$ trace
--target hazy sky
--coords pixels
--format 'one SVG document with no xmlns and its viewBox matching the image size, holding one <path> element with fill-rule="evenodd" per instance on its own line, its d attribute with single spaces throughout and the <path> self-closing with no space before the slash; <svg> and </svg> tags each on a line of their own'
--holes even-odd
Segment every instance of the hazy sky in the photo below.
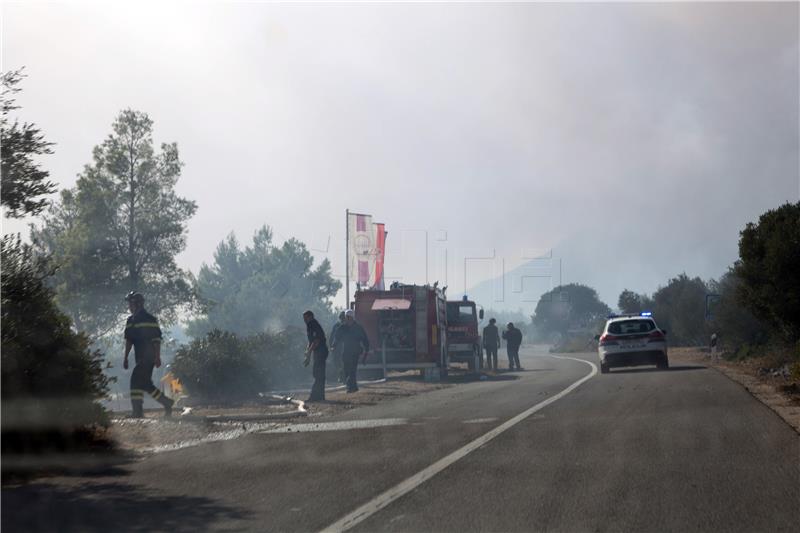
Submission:
<svg viewBox="0 0 800 533">
<path fill-rule="evenodd" d="M 122 108 L 145 110 L 155 122 L 155 141 L 178 141 L 185 167 L 178 190 L 199 204 L 180 263 L 195 272 L 230 230 L 246 241 L 261 224 L 271 225 L 279 239 L 295 236 L 309 244 L 318 258 L 330 257 L 336 274 L 343 274 L 345 208 L 372 214 L 389 229 L 386 275 L 412 282 L 425 282 L 425 229 L 428 237 L 428 280 L 440 279 L 459 291 L 550 248 L 561 261 L 563 282 L 588 282 L 613 306 L 622 287 L 649 292 L 678 272 L 716 278 L 737 256 L 738 230 L 765 210 L 800 197 L 798 4 L 393 4 L 305 5 L 251 3 L 3 3 L 2 69 L 26 67 L 19 117 L 39 124 L 57 151 L 42 161 L 59 185 L 70 187 Z M 4 231 L 19 230 L 21 224 L 5 221 Z M 493 260 L 463 260 L 494 255 Z"/>
</svg>

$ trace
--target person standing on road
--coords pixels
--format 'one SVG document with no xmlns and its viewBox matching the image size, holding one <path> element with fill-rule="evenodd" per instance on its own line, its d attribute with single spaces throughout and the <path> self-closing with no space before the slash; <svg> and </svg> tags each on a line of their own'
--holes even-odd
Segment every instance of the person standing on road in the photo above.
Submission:
<svg viewBox="0 0 800 533">
<path fill-rule="evenodd" d="M 483 330 L 483 346 L 486 352 L 486 365 L 489 370 L 497 370 L 498 366 L 497 353 L 500 346 L 500 338 L 495 318 L 491 318 L 488 325 Z"/>
<path fill-rule="evenodd" d="M 325 401 L 325 395 L 326 361 L 328 354 L 328 348 L 324 331 L 322 327 L 315 318 L 312 311 L 308 310 L 303 313 L 303 318 L 307 327 L 307 333 L 308 345 L 306 351 L 306 359 L 303 365 L 307 366 L 312 355 L 313 355 L 313 365 L 312 372 L 314 380 L 310 395 L 307 401 L 312 402 Z"/>
<path fill-rule="evenodd" d="M 333 326 L 330 333 L 329 338 L 331 342 L 331 347 L 335 373 L 339 382 L 344 383 L 345 379 L 342 356 L 341 346 L 334 348 L 333 341 L 339 328 L 345 321 L 345 312 L 341 311 L 338 317 L 339 319 Z"/>
<path fill-rule="evenodd" d="M 710 340 L 710 347 L 711 357 L 714 363 L 718 361 L 717 347 L 718 341 L 718 337 L 716 333 L 712 333 Z"/>
<path fill-rule="evenodd" d="M 170 418 L 174 401 L 166 395 L 152 383 L 152 370 L 161 366 L 160 350 L 162 335 L 157 319 L 144 309 L 144 296 L 140 293 L 132 291 L 126 297 L 131 314 L 127 320 L 124 333 L 125 345 L 123 364 L 125 370 L 129 369 L 129 355 L 132 347 L 135 354 L 135 365 L 131 375 L 130 392 L 133 418 L 143 418 L 143 408 L 144 394 L 147 393 L 164 406 L 165 416 Z"/>
<path fill-rule="evenodd" d="M 347 393 L 353 393 L 358 391 L 357 380 L 357 367 L 359 357 L 363 357 L 362 365 L 365 361 L 370 347 L 368 338 L 362 326 L 354 321 L 354 314 L 353 310 L 349 309 L 345 313 L 345 322 L 337 329 L 336 337 L 332 339 L 332 346 L 334 350 L 341 349 L 345 375 L 346 379 Z"/>
<path fill-rule="evenodd" d="M 522 340 L 522 331 L 515 327 L 513 323 L 509 322 L 507 325 L 507 330 L 502 333 L 502 337 L 506 340 L 507 353 L 509 364 L 509 369 L 514 369 L 515 365 L 517 370 L 522 370 L 519 358 L 519 350 Z"/>
</svg>

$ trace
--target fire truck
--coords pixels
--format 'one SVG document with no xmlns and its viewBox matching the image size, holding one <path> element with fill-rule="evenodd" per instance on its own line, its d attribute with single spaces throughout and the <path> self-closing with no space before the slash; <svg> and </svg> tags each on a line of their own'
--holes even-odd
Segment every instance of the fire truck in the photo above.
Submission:
<svg viewBox="0 0 800 533">
<path fill-rule="evenodd" d="M 446 305 L 447 311 L 447 352 L 448 362 L 466 362 L 470 370 L 474 372 L 483 367 L 483 352 L 478 322 L 484 318 L 484 309 L 478 309 L 475 302 L 468 299 L 466 295 L 459 301 L 448 301 Z"/>
<path fill-rule="evenodd" d="M 408 285 L 395 283 L 387 290 L 359 290 L 355 293 L 353 307 L 356 319 L 364 328 L 371 344 L 371 348 L 365 365 L 360 365 L 359 369 L 369 370 L 408 369 L 422 369 L 427 376 L 435 379 L 446 375 L 447 363 L 447 302 L 443 291 L 435 286 Z"/>
</svg>

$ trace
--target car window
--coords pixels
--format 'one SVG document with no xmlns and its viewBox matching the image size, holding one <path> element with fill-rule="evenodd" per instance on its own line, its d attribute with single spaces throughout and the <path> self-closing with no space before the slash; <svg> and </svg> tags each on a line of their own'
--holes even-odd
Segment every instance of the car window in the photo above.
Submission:
<svg viewBox="0 0 800 533">
<path fill-rule="evenodd" d="M 646 333 L 656 329 L 654 322 L 650 320 L 634 319 L 632 320 L 618 321 L 610 323 L 608 327 L 608 332 L 612 334 L 621 334 L 619 335 L 629 334 Z"/>
</svg>

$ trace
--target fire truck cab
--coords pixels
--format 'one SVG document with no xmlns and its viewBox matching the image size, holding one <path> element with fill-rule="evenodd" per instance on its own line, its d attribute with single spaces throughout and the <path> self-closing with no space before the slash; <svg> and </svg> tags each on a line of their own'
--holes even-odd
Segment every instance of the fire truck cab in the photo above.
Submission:
<svg viewBox="0 0 800 533">
<path fill-rule="evenodd" d="M 484 318 L 484 309 L 477 309 L 476 303 L 468 299 L 466 294 L 461 301 L 447 301 L 447 354 L 449 362 L 466 362 L 470 370 L 476 372 L 483 367 L 483 352 L 478 322 Z"/>
</svg>

